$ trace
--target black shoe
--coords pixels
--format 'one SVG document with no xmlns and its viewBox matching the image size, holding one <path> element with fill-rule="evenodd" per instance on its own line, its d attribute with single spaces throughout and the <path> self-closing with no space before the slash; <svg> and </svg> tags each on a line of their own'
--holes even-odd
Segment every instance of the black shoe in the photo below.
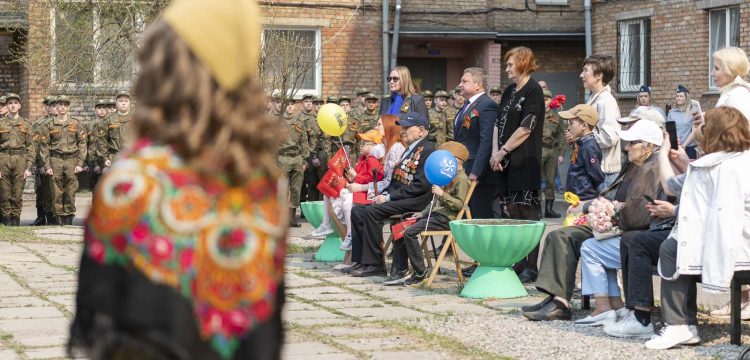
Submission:
<svg viewBox="0 0 750 360">
<path fill-rule="evenodd" d="M 350 274 L 351 272 L 352 271 L 361 268 L 363 265 L 359 263 L 357 263 L 352 266 L 347 268 L 342 269 L 341 272 L 345 274 Z"/>
<path fill-rule="evenodd" d="M 476 269 L 477 267 L 477 265 L 471 265 L 471 266 L 464 268 L 461 270 L 464 277 L 471 277 Z"/>
<path fill-rule="evenodd" d="M 535 321 L 569 320 L 568 321 L 572 319 L 572 313 L 571 309 L 566 307 L 558 301 L 553 300 L 549 302 L 540 309 L 536 311 L 532 312 L 523 312 L 523 316 L 530 320 Z"/>
<path fill-rule="evenodd" d="M 53 213 L 45 213 L 45 221 L 46 225 L 56 225 L 55 221 L 55 217 Z"/>
<path fill-rule="evenodd" d="M 20 226 L 20 216 L 17 216 L 13 218 L 13 226 Z"/>
<path fill-rule="evenodd" d="M 534 312 L 539 310 L 544 307 L 548 303 L 554 299 L 554 297 L 550 295 L 542 301 L 534 305 L 525 306 L 521 307 L 521 311 L 525 313 L 528 312 Z"/>
<path fill-rule="evenodd" d="M 387 277 L 385 279 L 383 283 L 384 286 L 402 285 L 411 275 L 407 268 L 403 270 L 391 271 L 391 274 Z"/>
<path fill-rule="evenodd" d="M 39 208 L 37 210 L 37 217 L 31 225 L 34 226 L 41 226 L 46 225 L 47 220 L 46 219 L 45 214 L 43 209 Z"/>
<path fill-rule="evenodd" d="M 430 267 L 427 267 L 423 272 L 419 273 L 415 271 L 416 272 L 410 276 L 404 283 L 405 286 L 415 286 L 420 284 L 431 274 L 432 270 Z"/>
<path fill-rule="evenodd" d="M 519 276 L 519 280 L 524 284 L 529 283 L 536 281 L 538 273 L 536 270 L 529 268 L 525 268 L 527 269 L 522 270 Z"/>
<path fill-rule="evenodd" d="M 61 226 L 65 225 L 64 224 L 64 221 L 62 216 L 54 216 L 54 219 L 52 225 Z"/>
<path fill-rule="evenodd" d="M 72 226 L 73 225 L 74 215 L 68 215 L 66 218 L 66 225 Z"/>
<path fill-rule="evenodd" d="M 350 275 L 354 277 L 364 277 L 381 276 L 385 276 L 386 272 L 384 268 L 380 265 L 364 265 L 362 268 L 353 270 L 351 271 Z"/>
<path fill-rule="evenodd" d="M 545 218 L 560 218 L 561 216 L 560 214 L 555 212 L 553 209 L 554 200 L 547 200 L 546 203 L 545 214 Z"/>
<path fill-rule="evenodd" d="M 301 227 L 301 225 L 296 219 L 296 208 L 290 208 L 290 215 L 289 226 L 292 227 Z"/>
</svg>

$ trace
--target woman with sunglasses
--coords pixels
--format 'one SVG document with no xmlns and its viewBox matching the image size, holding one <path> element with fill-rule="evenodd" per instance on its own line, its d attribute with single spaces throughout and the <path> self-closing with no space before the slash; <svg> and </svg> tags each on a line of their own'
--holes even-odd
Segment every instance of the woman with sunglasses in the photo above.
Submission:
<svg viewBox="0 0 750 360">
<path fill-rule="evenodd" d="M 381 114 L 389 114 L 397 116 L 410 112 L 415 112 L 423 114 L 427 118 L 429 118 L 428 110 L 425 104 L 423 96 L 419 94 L 416 87 L 412 81 L 411 75 L 409 69 L 404 66 L 398 66 L 392 69 L 388 77 L 386 78 L 391 96 L 382 100 L 380 111 Z"/>
</svg>

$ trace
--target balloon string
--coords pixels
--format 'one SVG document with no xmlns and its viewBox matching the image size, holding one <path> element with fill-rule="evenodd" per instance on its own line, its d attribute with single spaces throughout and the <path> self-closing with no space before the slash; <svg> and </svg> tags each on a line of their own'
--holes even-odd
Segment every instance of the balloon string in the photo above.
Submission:
<svg viewBox="0 0 750 360">
<path fill-rule="evenodd" d="M 347 163 L 347 167 L 350 168 L 351 168 L 351 164 L 349 158 L 349 156 L 344 145 L 342 140 L 340 136 L 336 136 L 339 140 L 341 147 L 345 154 L 345 158 Z"/>
<path fill-rule="evenodd" d="M 437 195 L 433 194 L 433 197 L 430 203 L 430 207 L 428 213 L 427 220 L 425 226 L 425 232 L 428 230 L 429 222 L 433 208 L 434 201 L 436 196 Z"/>
</svg>

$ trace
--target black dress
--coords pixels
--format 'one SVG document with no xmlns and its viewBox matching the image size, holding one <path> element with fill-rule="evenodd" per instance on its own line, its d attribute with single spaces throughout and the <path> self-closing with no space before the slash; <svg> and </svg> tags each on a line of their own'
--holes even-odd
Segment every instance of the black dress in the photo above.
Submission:
<svg viewBox="0 0 750 360">
<path fill-rule="evenodd" d="M 541 184 L 542 135 L 545 110 L 543 92 L 541 86 L 531 77 L 528 82 L 520 89 L 516 89 L 516 84 L 512 84 L 504 90 L 499 108 L 496 124 L 498 131 L 498 148 L 502 147 L 520 126 L 531 130 L 530 136 L 519 146 L 508 154 L 503 165 L 505 169 L 502 173 L 504 188 L 500 189 L 506 204 L 520 203 L 522 204 L 538 206 L 538 194 Z"/>
</svg>

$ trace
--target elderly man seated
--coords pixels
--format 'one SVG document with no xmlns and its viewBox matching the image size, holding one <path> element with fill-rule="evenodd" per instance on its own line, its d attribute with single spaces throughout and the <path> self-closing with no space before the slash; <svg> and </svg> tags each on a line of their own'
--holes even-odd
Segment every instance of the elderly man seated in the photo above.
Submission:
<svg viewBox="0 0 750 360">
<path fill-rule="evenodd" d="M 421 211 L 431 200 L 431 186 L 425 177 L 424 166 L 427 158 L 434 150 L 433 143 L 427 140 L 429 125 L 428 119 L 422 114 L 414 112 L 409 112 L 401 116 L 397 124 L 402 127 L 402 138 L 408 147 L 392 173 L 392 182 L 374 200 L 372 205 L 355 206 L 352 210 L 352 261 L 358 263 L 348 270 L 352 276 L 359 277 L 380 276 L 385 275 L 385 269 L 382 260 L 383 227 L 385 220 L 394 215 L 399 215 L 411 212 Z"/>
</svg>

